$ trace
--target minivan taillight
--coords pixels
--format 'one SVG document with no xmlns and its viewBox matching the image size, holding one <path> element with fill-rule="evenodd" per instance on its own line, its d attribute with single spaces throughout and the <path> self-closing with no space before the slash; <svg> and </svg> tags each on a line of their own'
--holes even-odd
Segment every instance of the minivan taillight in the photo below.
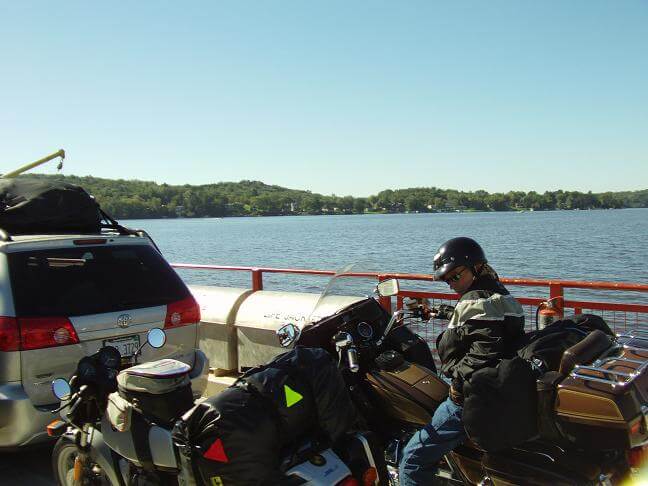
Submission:
<svg viewBox="0 0 648 486">
<path fill-rule="evenodd" d="M 167 306 L 167 311 L 165 321 L 165 329 L 174 328 L 196 323 L 200 322 L 200 308 L 193 296 L 189 295 L 188 297 L 182 300 L 170 303 Z"/>
<path fill-rule="evenodd" d="M 29 350 L 45 348 L 80 343 L 77 334 L 69 319 L 62 317 L 22 317 L 18 319 L 22 344 L 22 350 Z"/>
<path fill-rule="evenodd" d="M 17 320 L 12 317 L 0 317 L 0 351 L 18 351 L 20 348 L 20 335 Z"/>
</svg>

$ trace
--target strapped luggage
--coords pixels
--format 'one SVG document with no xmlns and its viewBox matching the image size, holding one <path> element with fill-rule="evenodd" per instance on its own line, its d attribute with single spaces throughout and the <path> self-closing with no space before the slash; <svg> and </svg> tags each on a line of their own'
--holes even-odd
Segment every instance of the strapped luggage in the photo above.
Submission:
<svg viewBox="0 0 648 486">
<path fill-rule="evenodd" d="M 615 335 L 605 321 L 599 316 L 591 314 L 581 314 L 555 322 L 541 330 L 532 332 L 526 335 L 523 345 L 519 350 L 517 355 L 529 361 L 539 360 L 546 371 L 558 371 L 564 353 L 567 349 L 581 341 L 594 331 L 599 330 L 611 337 Z"/>
<path fill-rule="evenodd" d="M 531 438 L 537 434 L 537 401 L 536 374 L 528 361 L 516 357 L 512 359 L 504 359 L 495 367 L 478 369 L 472 376 L 470 380 L 464 384 L 463 422 L 468 435 L 479 447 L 489 452 L 495 452 L 514 446 Z"/>
<path fill-rule="evenodd" d="M 67 183 L 18 178 L 20 179 L 0 179 L 0 227 L 11 234 L 86 233 L 97 233 L 101 231 L 102 214 L 98 204 L 82 187 Z"/>
<path fill-rule="evenodd" d="M 268 485 L 278 484 L 281 457 L 302 440 L 325 434 L 329 440 L 336 440 L 353 426 L 357 416 L 343 380 L 331 356 L 325 350 L 298 346 L 267 364 L 249 371 L 235 385 L 199 404 L 176 425 L 174 436 L 184 451 L 191 449 L 192 463 L 197 464 L 197 474 L 205 484 Z"/>
<path fill-rule="evenodd" d="M 118 392 L 121 397 L 130 402 L 135 410 L 143 414 L 146 418 L 163 425 L 174 423 L 179 417 L 193 406 L 193 397 L 189 375 L 190 365 L 171 359 L 161 360 L 142 364 L 128 368 L 119 373 L 117 377 Z"/>
</svg>

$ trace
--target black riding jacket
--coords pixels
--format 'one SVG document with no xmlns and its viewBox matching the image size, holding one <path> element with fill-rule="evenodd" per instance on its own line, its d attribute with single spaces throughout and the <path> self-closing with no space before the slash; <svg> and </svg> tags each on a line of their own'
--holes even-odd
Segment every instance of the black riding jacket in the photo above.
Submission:
<svg viewBox="0 0 648 486">
<path fill-rule="evenodd" d="M 507 358 L 514 354 L 517 342 L 524 334 L 524 313 L 522 307 L 500 282 L 489 277 L 479 277 L 459 300 L 446 330 L 437 338 L 437 348 L 442 365 L 441 372 L 452 379 L 453 386 L 458 392 L 462 391 L 464 382 L 468 380 L 476 370 L 487 367 L 496 366 L 500 359 Z"/>
</svg>

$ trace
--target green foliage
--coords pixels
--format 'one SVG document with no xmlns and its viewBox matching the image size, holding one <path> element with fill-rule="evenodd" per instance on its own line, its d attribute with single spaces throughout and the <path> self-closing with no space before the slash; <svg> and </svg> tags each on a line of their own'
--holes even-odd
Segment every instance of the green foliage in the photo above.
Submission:
<svg viewBox="0 0 648 486">
<path fill-rule="evenodd" d="M 428 188 L 388 189 L 366 198 L 341 197 L 334 195 L 326 196 L 305 191 L 289 189 L 256 181 L 225 182 L 198 186 L 185 185 L 175 186 L 147 181 L 54 175 L 25 174 L 19 177 L 57 180 L 80 185 L 93 195 L 107 212 L 118 219 L 141 218 L 210 217 L 260 215 L 337 214 L 361 214 L 367 212 L 438 212 L 471 210 L 476 211 L 546 210 L 561 209 L 597 209 L 635 207 L 648 207 L 648 190 L 628 192 L 608 192 L 597 194 L 562 190 L 543 193 L 515 191 L 490 194 L 486 191 L 464 192 L 450 189 Z"/>
</svg>

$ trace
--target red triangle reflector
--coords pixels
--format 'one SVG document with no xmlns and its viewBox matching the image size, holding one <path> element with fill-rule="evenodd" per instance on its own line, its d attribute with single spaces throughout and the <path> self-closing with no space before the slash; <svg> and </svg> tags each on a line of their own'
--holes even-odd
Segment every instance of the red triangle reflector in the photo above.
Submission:
<svg viewBox="0 0 648 486">
<path fill-rule="evenodd" d="M 221 439 L 220 438 L 216 440 L 204 454 L 203 457 L 212 460 L 225 463 L 230 462 L 226 455 L 224 449 Z"/>
</svg>

